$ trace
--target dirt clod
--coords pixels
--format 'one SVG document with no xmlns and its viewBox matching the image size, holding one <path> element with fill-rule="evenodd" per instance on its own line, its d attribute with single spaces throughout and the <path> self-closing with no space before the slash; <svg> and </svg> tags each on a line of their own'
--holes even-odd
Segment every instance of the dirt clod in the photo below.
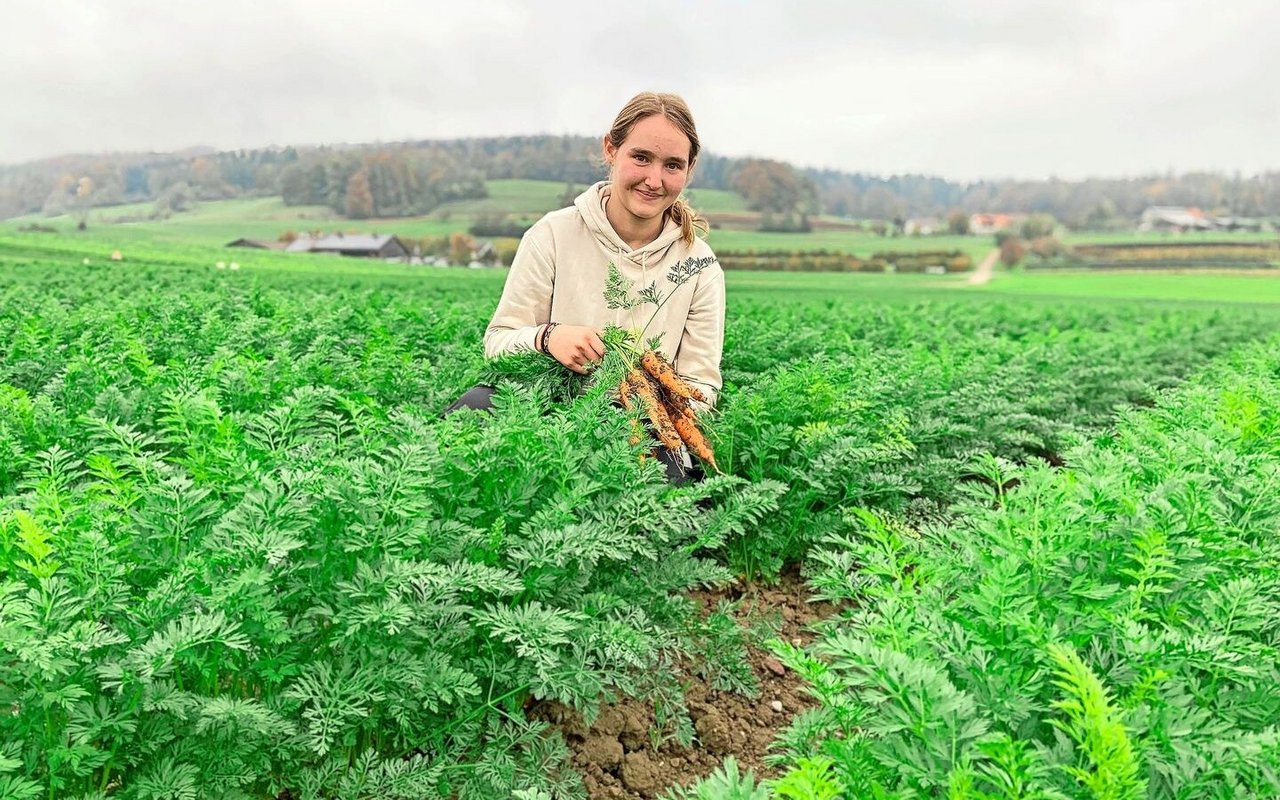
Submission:
<svg viewBox="0 0 1280 800">
<path fill-rule="evenodd" d="M 624 760 L 621 770 L 621 777 L 623 785 L 629 790 L 639 793 L 645 797 L 653 796 L 662 783 L 662 774 L 646 752 L 635 752 L 627 755 Z"/>
<path fill-rule="evenodd" d="M 624 755 L 623 746 L 615 736 L 591 736 L 585 740 L 579 750 L 580 758 L 585 762 L 599 766 L 602 770 L 608 772 L 616 770 L 622 763 Z"/>
<path fill-rule="evenodd" d="M 786 674 L 786 668 L 775 658 L 771 656 L 767 656 L 760 661 L 765 668 L 775 675 L 782 676 Z"/>
<path fill-rule="evenodd" d="M 623 731 L 625 720 L 623 712 L 620 708 L 613 706 L 608 706 L 602 709 L 592 729 L 594 732 L 604 735 L 618 736 Z"/>
<path fill-rule="evenodd" d="M 629 752 L 634 752 L 643 749 L 649 742 L 648 732 L 649 722 L 642 714 L 640 709 L 633 709 L 624 716 L 624 724 L 619 739 L 623 747 Z"/>
<path fill-rule="evenodd" d="M 710 710 L 696 721 L 695 726 L 699 741 L 706 750 L 715 755 L 729 754 L 733 749 L 733 743 L 729 726 L 723 716 L 717 710 Z"/>
</svg>

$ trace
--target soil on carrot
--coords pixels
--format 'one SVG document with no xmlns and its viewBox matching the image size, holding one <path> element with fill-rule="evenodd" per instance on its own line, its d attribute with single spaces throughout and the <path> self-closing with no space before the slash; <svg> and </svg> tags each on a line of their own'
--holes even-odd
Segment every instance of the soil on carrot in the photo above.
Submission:
<svg viewBox="0 0 1280 800">
<path fill-rule="evenodd" d="M 567 742 L 591 800 L 648 800 L 675 786 L 692 784 L 714 771 L 727 756 L 733 756 L 744 770 L 749 769 L 759 778 L 774 777 L 776 772 L 763 763 L 769 745 L 799 712 L 814 705 L 801 680 L 768 652 L 751 644 L 748 658 L 760 689 L 755 698 L 716 689 L 704 678 L 689 676 L 682 682 L 696 737 L 691 747 L 683 747 L 670 736 L 656 746 L 650 732 L 656 724 L 652 706 L 630 699 L 603 708 L 592 726 L 587 726 L 577 713 L 559 704 L 543 703 L 530 710 L 530 715 L 551 722 Z M 799 576 L 790 573 L 770 588 L 738 583 L 717 591 L 697 592 L 691 596 L 708 611 L 724 599 L 740 602 L 737 615 L 741 621 L 770 620 L 780 624 L 777 636 L 798 645 L 808 643 L 813 636 L 805 627 L 835 613 L 832 605 L 807 603 L 809 593 Z"/>
</svg>

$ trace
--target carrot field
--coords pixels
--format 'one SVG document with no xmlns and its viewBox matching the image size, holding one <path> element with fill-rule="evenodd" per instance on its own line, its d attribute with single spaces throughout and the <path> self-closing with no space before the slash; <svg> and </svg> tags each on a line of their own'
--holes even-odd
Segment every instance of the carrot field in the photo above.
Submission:
<svg viewBox="0 0 1280 800">
<path fill-rule="evenodd" d="M 1109 296 L 1102 276 L 1081 290 L 1064 276 L 1003 276 L 981 288 L 950 276 L 731 274 L 722 398 L 704 424 L 722 475 L 671 487 L 605 386 L 566 378 L 533 353 L 499 366 L 483 362 L 480 340 L 502 287 L 502 271 L 431 269 L 272 253 L 237 254 L 205 245 L 110 237 L 57 234 L 0 236 L 0 798 L 722 798 L 1224 798 L 1280 795 L 1280 308 L 1247 291 L 1169 293 L 1173 275 Z M 731 695 L 781 717 L 758 759 L 711 725 Z M 799 587 L 805 633 L 782 635 L 783 620 L 749 616 L 742 597 L 777 586 Z M 440 415 L 444 407 L 479 380 L 497 381 L 496 412 Z M 770 681 L 785 673 L 806 699 L 771 709 Z M 642 731 L 608 723 L 623 702 L 649 709 Z"/>
</svg>

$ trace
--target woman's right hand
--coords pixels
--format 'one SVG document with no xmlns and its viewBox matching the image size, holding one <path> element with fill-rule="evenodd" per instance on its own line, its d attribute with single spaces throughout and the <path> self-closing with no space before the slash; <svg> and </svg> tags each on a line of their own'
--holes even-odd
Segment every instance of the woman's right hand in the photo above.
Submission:
<svg viewBox="0 0 1280 800">
<path fill-rule="evenodd" d="M 547 344 L 548 353 L 565 367 L 580 374 L 586 374 L 588 370 L 586 365 L 603 357 L 605 353 L 605 348 L 601 338 L 603 332 L 599 329 L 587 326 L 557 325 L 550 333 Z"/>
</svg>

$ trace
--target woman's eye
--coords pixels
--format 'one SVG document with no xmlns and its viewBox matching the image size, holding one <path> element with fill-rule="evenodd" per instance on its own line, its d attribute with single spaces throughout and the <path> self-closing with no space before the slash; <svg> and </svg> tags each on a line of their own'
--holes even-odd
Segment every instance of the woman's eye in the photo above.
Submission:
<svg viewBox="0 0 1280 800">
<path fill-rule="evenodd" d="M 642 155 L 636 155 L 634 159 L 638 162 L 643 163 L 647 161 L 647 157 Z"/>
</svg>

